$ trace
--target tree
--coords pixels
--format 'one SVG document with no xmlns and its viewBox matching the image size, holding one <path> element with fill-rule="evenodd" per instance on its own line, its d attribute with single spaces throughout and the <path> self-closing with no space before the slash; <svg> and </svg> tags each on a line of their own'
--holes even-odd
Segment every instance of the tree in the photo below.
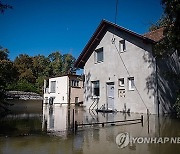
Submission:
<svg viewBox="0 0 180 154">
<path fill-rule="evenodd" d="M 4 13 L 6 9 L 12 9 L 12 6 L 7 4 L 3 4 L 0 0 L 0 12 L 3 13 Z"/>
<path fill-rule="evenodd" d="M 33 61 L 32 57 L 29 56 L 25 54 L 20 54 L 19 56 L 15 58 L 14 63 L 15 67 L 18 69 L 19 75 L 19 79 L 22 80 L 26 80 L 31 83 L 35 83 L 35 79 L 36 80 L 34 75 L 33 72 Z"/>
<path fill-rule="evenodd" d="M 164 27 L 164 38 L 159 42 L 157 44 L 155 48 L 156 53 L 161 56 L 164 55 L 168 55 L 175 51 L 179 52 L 178 53 L 179 56 L 180 54 L 180 16 L 180 0 L 162 0 L 162 5 L 164 9 L 164 13 L 163 15 L 156 24 L 154 24 L 150 27 L 150 31 L 157 29 L 161 27 Z"/>
<path fill-rule="evenodd" d="M 8 57 L 9 52 L 8 49 L 1 47 L 0 48 L 0 60 L 9 60 Z"/>
<path fill-rule="evenodd" d="M 62 75 L 62 66 L 63 68 L 62 56 L 60 52 L 58 51 L 51 53 L 48 57 L 50 61 L 50 67 L 49 65 L 50 69 L 50 74 L 48 75 L 53 76 L 55 76 L 53 77 Z"/>
<path fill-rule="evenodd" d="M 6 49 L 2 50 L 0 50 L 0 111 L 2 110 L 6 110 L 6 106 L 9 104 L 6 102 L 6 88 L 7 88 L 9 84 L 11 84 L 16 80 L 18 75 L 17 75 L 18 73 L 16 68 L 12 62 L 8 59 L 8 55 L 9 51 Z"/>
<path fill-rule="evenodd" d="M 34 75 L 36 78 L 36 79 L 40 76 L 48 76 L 49 74 L 49 70 L 50 60 L 46 57 L 42 55 L 38 55 L 33 57 L 32 58 L 33 62 L 33 66 L 32 70 Z"/>
<path fill-rule="evenodd" d="M 62 69 L 63 74 L 71 74 L 76 72 L 76 68 L 75 70 L 74 65 L 76 59 L 70 54 L 64 54 L 63 57 L 63 71 Z"/>
<path fill-rule="evenodd" d="M 158 22 L 150 27 L 150 31 L 153 30 L 163 27 L 164 29 L 164 38 L 159 42 L 155 45 L 154 49 L 156 56 L 160 57 L 167 56 L 171 55 L 173 52 L 177 51 L 178 55 L 179 58 L 180 54 L 180 0 L 162 0 L 162 5 L 164 9 L 164 13 L 162 17 L 160 18 Z M 180 117 L 180 89 L 177 92 L 177 97 L 176 102 L 174 106 L 177 112 L 178 117 Z M 180 88 L 180 76 L 179 74 L 169 74 L 174 77 L 171 79 L 175 80 L 179 88 Z"/>
</svg>

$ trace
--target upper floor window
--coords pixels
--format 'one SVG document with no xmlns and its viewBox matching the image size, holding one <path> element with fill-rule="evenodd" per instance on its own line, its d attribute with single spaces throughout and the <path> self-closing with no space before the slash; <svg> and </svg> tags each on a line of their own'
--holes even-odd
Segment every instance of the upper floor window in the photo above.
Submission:
<svg viewBox="0 0 180 154">
<path fill-rule="evenodd" d="M 71 86 L 74 87 L 79 87 L 79 81 L 77 80 L 71 80 Z"/>
<path fill-rule="evenodd" d="M 104 58 L 103 52 L 103 48 L 103 47 L 96 50 L 95 51 L 95 63 L 98 63 L 103 62 Z"/>
<path fill-rule="evenodd" d="M 51 86 L 50 91 L 51 93 L 55 93 L 56 91 L 56 81 L 51 81 Z"/>
<path fill-rule="evenodd" d="M 119 51 L 121 52 L 125 52 L 126 50 L 126 44 L 125 40 L 120 40 L 119 43 Z"/>
<path fill-rule="evenodd" d="M 135 88 L 134 77 L 129 77 L 128 80 L 128 89 L 130 90 L 134 90 Z"/>
</svg>

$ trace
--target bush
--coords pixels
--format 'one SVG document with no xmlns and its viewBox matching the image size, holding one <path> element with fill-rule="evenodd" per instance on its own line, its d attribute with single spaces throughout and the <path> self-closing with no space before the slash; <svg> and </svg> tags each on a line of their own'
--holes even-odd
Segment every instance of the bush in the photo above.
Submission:
<svg viewBox="0 0 180 154">
<path fill-rule="evenodd" d="M 29 81 L 24 80 L 20 80 L 18 81 L 16 82 L 18 83 L 14 83 L 8 86 L 7 90 L 14 90 L 18 91 L 31 92 L 35 92 L 36 94 L 37 90 L 37 88 L 34 84 L 27 82 Z"/>
</svg>

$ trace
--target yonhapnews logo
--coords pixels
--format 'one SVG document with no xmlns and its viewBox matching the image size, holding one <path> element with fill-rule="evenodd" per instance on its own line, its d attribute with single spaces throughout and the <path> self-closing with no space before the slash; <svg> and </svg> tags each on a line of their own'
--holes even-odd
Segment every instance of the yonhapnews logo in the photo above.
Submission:
<svg viewBox="0 0 180 154">
<path fill-rule="evenodd" d="M 121 133 L 116 136 L 116 145 L 117 143 L 118 147 L 123 148 L 129 145 L 130 143 L 130 147 L 132 144 L 138 143 L 139 144 L 163 144 L 167 143 L 174 144 L 180 144 L 180 137 L 135 137 L 129 136 L 131 135 L 127 132 L 123 132 L 125 133 Z"/>
</svg>

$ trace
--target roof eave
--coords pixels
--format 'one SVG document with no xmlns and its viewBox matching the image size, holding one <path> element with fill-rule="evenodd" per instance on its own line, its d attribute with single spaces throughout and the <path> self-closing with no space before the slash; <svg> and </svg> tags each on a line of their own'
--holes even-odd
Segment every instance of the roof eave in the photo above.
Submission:
<svg viewBox="0 0 180 154">
<path fill-rule="evenodd" d="M 110 22 L 106 20 L 102 20 L 95 32 L 94 32 L 92 36 L 88 42 L 85 47 L 76 61 L 74 65 L 75 68 L 79 68 L 83 69 L 86 62 L 85 62 L 83 58 L 84 58 L 87 53 L 88 55 L 88 52 L 87 52 L 93 43 L 95 43 L 95 44 L 99 42 L 98 35 L 100 35 L 100 34 L 105 27 L 106 29 L 106 26 L 112 26 L 116 28 L 131 34 L 139 38 L 140 38 L 146 42 L 153 44 L 158 43 L 153 40 L 141 35 L 129 30 L 119 26 L 116 24 Z"/>
</svg>

